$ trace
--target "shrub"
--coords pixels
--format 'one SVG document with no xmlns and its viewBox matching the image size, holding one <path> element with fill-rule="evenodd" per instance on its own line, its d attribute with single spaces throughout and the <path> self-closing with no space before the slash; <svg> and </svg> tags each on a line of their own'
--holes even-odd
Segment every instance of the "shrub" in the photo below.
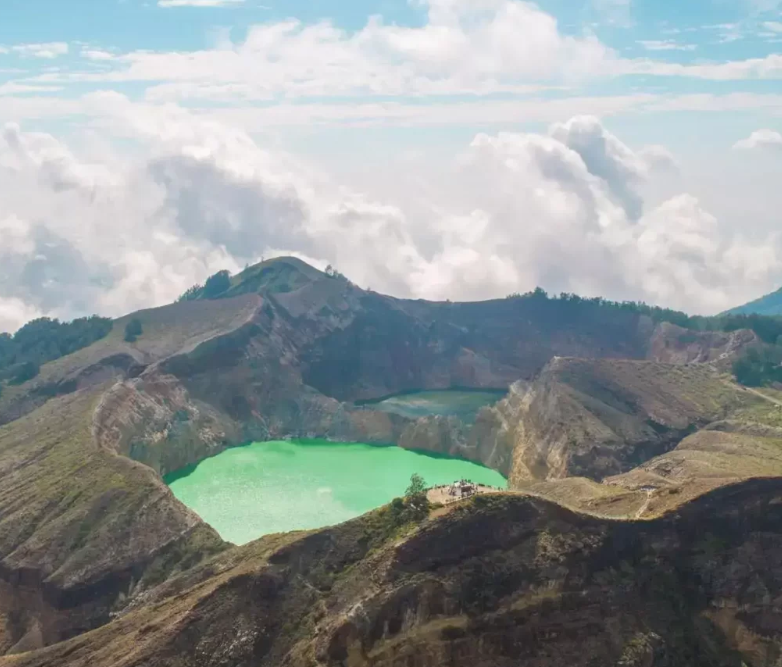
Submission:
<svg viewBox="0 0 782 667">
<path fill-rule="evenodd" d="M 125 341 L 131 343 L 136 342 L 137 338 L 143 334 L 143 328 L 139 318 L 134 318 L 127 323 L 125 330 Z"/>
<path fill-rule="evenodd" d="M 40 368 L 38 364 L 32 361 L 28 361 L 21 364 L 16 370 L 13 375 L 12 380 L 13 384 L 22 384 L 36 377 L 40 373 Z"/>
</svg>

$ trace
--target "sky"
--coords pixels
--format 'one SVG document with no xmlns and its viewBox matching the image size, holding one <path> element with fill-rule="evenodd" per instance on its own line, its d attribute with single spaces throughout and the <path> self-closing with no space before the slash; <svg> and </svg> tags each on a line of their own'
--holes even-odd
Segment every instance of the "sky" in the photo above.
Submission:
<svg viewBox="0 0 782 667">
<path fill-rule="evenodd" d="M 36 316 L 70 318 L 93 313 L 115 316 L 169 302 L 219 269 L 235 271 L 263 259 L 290 253 L 323 268 L 330 263 L 361 286 L 402 297 L 462 300 L 495 298 L 535 288 L 636 300 L 708 315 L 782 287 L 782 0 L 469 0 L 10 0 L 0 0 L 0 331 L 12 331 Z"/>
</svg>

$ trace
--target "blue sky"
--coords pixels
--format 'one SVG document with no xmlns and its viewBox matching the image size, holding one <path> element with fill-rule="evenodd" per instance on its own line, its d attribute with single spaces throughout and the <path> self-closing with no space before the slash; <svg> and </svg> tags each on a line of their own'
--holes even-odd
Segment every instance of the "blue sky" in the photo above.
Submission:
<svg viewBox="0 0 782 667">
<path fill-rule="evenodd" d="M 0 254 L 0 330 L 39 314 L 117 313 L 166 301 L 218 268 L 236 269 L 263 256 L 292 252 L 316 264 L 333 264 L 361 284 L 402 296 L 465 299 L 493 297 L 534 287 L 644 300 L 697 312 L 717 312 L 782 285 L 782 191 L 782 0 L 434 0 L 69 0 L 0 0 Z"/>
</svg>

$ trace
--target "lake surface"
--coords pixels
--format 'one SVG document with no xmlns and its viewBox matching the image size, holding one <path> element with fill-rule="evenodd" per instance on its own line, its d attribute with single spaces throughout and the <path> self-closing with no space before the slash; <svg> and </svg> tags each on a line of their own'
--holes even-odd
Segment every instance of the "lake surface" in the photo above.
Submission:
<svg viewBox="0 0 782 667">
<path fill-rule="evenodd" d="M 414 419 L 431 415 L 456 416 L 467 422 L 472 422 L 481 408 L 496 403 L 506 395 L 507 391 L 476 391 L 445 390 L 441 391 L 428 391 L 397 395 L 377 402 L 368 402 L 363 404 L 374 409 L 397 414 Z"/>
<path fill-rule="evenodd" d="M 448 484 L 463 478 L 487 485 L 506 488 L 506 480 L 497 472 L 463 460 L 428 455 L 399 448 L 317 441 L 259 443 L 231 449 L 204 461 L 194 468 L 167 476 L 166 481 L 177 498 L 196 512 L 229 542 L 244 544 L 266 534 L 323 527 L 343 522 L 383 505 L 403 495 L 413 472 L 422 475 L 429 486 Z"/>
</svg>

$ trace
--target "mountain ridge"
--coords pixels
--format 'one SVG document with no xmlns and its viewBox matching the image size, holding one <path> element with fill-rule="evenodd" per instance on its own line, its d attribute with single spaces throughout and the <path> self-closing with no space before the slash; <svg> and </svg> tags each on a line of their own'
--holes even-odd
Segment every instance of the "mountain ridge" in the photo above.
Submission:
<svg viewBox="0 0 782 667">
<path fill-rule="evenodd" d="M 524 297 L 466 304 L 401 300 L 362 290 L 338 274 L 329 275 L 284 259 L 253 267 L 231 287 L 246 291 L 233 297 L 189 300 L 117 319 L 108 336 L 79 351 L 43 365 L 39 376 L 2 393 L 0 402 L 0 570 L 0 652 L 21 652 L 75 638 L 80 664 L 107 667 L 90 631 L 113 627 L 112 620 L 142 608 L 168 585 L 223 558 L 259 558 L 269 540 L 242 552 L 228 545 L 172 496 L 159 477 L 246 441 L 294 437 L 316 437 L 402 446 L 471 458 L 510 475 L 511 488 L 591 517 L 609 516 L 624 522 L 670 510 L 725 487 L 777 472 L 776 459 L 763 468 L 762 447 L 776 447 L 774 437 L 744 432 L 754 454 L 731 474 L 694 484 L 705 474 L 691 453 L 684 477 L 647 492 L 631 475 L 651 475 L 643 466 L 673 466 L 671 457 L 705 448 L 678 448 L 690 433 L 729 419 L 776 428 L 776 406 L 734 385 L 724 373 L 730 359 L 758 340 L 753 332 L 692 331 L 633 310 L 578 299 L 551 300 L 536 293 Z M 508 395 L 468 424 L 454 417 L 403 418 L 356 402 L 411 390 L 456 387 L 508 387 Z M 143 331 L 133 343 L 124 339 L 124 325 L 135 317 Z M 160 657 L 131 665 L 177 665 L 160 643 Z M 257 585 L 274 598 L 278 578 L 263 574 Z M 712 452 L 721 452 L 731 444 L 711 439 Z M 56 646 L 41 653 L 41 661 L 60 650 Z M 166 640 L 150 629 L 144 633 L 157 642 Z M 375 664 L 364 651 L 361 664 Z M 339 651 L 328 660 L 340 665 Z M 278 545 L 300 538 L 280 537 Z M 680 492 L 689 483 L 694 494 Z M 372 518 L 354 525 L 370 526 Z"/>
</svg>

